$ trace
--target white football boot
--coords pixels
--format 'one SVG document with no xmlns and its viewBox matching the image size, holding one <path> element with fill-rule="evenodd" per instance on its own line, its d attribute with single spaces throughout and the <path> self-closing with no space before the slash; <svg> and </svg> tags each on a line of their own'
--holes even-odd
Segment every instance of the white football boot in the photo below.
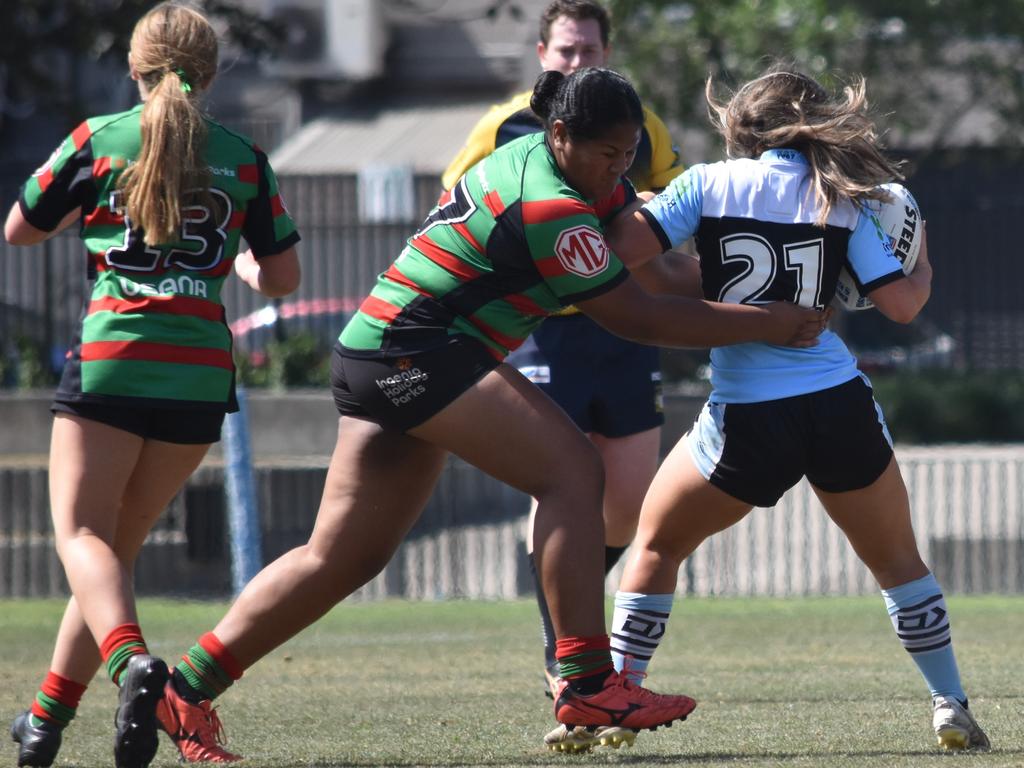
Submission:
<svg viewBox="0 0 1024 768">
<path fill-rule="evenodd" d="M 595 746 L 604 746 L 618 749 L 620 745 L 632 746 L 636 739 L 636 730 L 614 726 L 600 726 L 593 728 L 587 728 L 583 726 L 571 726 L 560 724 L 544 737 L 544 742 L 549 750 L 557 752 L 567 752 L 571 753 L 588 751 Z"/>
<path fill-rule="evenodd" d="M 954 698 L 940 695 L 933 699 L 933 726 L 939 746 L 947 750 L 971 750 L 988 751 L 990 747 L 989 739 L 977 723 L 967 708 Z"/>
</svg>

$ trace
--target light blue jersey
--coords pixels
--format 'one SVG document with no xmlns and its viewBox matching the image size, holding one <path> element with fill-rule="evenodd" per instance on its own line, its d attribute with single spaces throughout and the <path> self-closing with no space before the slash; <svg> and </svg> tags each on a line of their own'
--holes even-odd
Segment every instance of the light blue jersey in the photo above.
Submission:
<svg viewBox="0 0 1024 768">
<path fill-rule="evenodd" d="M 808 162 L 798 151 L 770 150 L 757 159 L 741 159 L 691 166 L 641 210 L 666 249 L 678 246 L 694 236 L 700 259 L 703 296 L 709 300 L 732 303 L 759 304 L 783 300 L 823 310 L 832 300 L 840 270 L 845 264 L 864 295 L 903 276 L 902 266 L 874 215 L 846 199 L 835 205 L 824 228 L 814 225 L 817 215 Z M 747 343 L 711 349 L 713 402 L 726 403 L 760 402 L 809 393 L 839 385 L 858 375 L 855 359 L 839 336 L 826 329 L 815 348 L 797 349 L 762 343 Z"/>
</svg>

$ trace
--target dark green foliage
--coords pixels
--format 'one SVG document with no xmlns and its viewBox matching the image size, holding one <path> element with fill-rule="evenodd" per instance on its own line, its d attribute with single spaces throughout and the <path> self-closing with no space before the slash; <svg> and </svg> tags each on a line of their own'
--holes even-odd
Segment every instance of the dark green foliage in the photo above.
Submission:
<svg viewBox="0 0 1024 768">
<path fill-rule="evenodd" d="M 243 353 L 236 354 L 236 363 L 239 383 L 252 387 L 269 387 L 279 389 L 294 387 L 329 387 L 330 347 L 310 333 L 299 333 L 268 344 L 265 352 L 258 352 L 247 355 Z"/>
<path fill-rule="evenodd" d="M 276 388 L 299 387 L 329 386 L 329 369 L 330 347 L 308 333 L 301 333 L 290 336 L 283 340 L 272 342 L 268 345 L 267 354 L 269 365 L 268 385 Z"/>
<path fill-rule="evenodd" d="M 0 356 L 0 387 L 7 387 L 25 389 L 52 387 L 56 382 L 56 377 L 47 364 L 47 356 L 42 344 L 26 336 L 18 336 L 7 348 L 6 353 Z"/>
<path fill-rule="evenodd" d="M 871 375 L 875 397 L 883 409 L 894 440 L 901 443 L 919 444 L 949 442 L 1018 442 L 1024 440 L 1024 378 L 1018 371 L 972 372 L 968 373 L 942 370 Z"/>
<path fill-rule="evenodd" d="M 234 357 L 236 368 L 236 379 L 238 384 L 249 387 L 263 388 L 268 386 L 269 378 L 269 366 L 266 354 L 262 352 L 256 353 L 248 353 L 236 351 Z"/>
<path fill-rule="evenodd" d="M 955 142 L 954 135 L 982 113 L 996 118 L 990 125 L 993 141 L 1006 146 L 1022 146 L 1020 126 L 1024 118 L 1024 80 L 1021 76 L 1021 50 L 1024 37 L 1024 4 L 1016 0 L 933 0 L 896 4 L 883 0 L 699 0 L 683 3 L 672 0 L 609 0 L 614 17 L 614 65 L 633 77 L 639 93 L 661 116 L 702 131 L 708 126 L 702 88 L 709 73 L 733 86 L 759 74 L 769 59 L 788 60 L 832 86 L 838 83 L 835 74 L 867 76 L 870 101 L 886 116 L 885 126 L 918 133 L 916 140 L 934 150 Z"/>
<path fill-rule="evenodd" d="M 0 37 L 0 89 L 0 103 L 31 104 L 42 96 L 48 105 L 58 107 L 66 113 L 70 127 L 86 116 L 86 105 L 78 103 L 70 73 L 74 71 L 76 60 L 114 60 L 121 64 L 125 63 L 132 30 L 137 20 L 156 4 L 153 0 L 4 0 L 3 10 L 9 33 Z M 243 7 L 238 0 L 209 0 L 202 5 L 207 14 L 223 31 L 224 41 L 257 55 L 273 52 L 284 34 L 277 24 Z"/>
<path fill-rule="evenodd" d="M 238 382 L 246 386 L 282 389 L 293 387 L 329 387 L 330 361 L 331 346 L 313 334 L 306 332 L 301 332 L 268 343 L 265 349 L 249 353 L 237 352 L 235 356 Z"/>
</svg>

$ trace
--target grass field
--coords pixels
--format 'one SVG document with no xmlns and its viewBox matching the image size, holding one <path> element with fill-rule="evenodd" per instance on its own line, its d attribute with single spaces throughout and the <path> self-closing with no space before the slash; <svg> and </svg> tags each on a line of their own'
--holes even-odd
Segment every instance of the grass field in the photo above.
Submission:
<svg viewBox="0 0 1024 768">
<path fill-rule="evenodd" d="M 381 603 L 344 605 L 252 669 L 219 703 L 231 747 L 247 756 L 244 766 L 418 766 L 647 765 L 863 768 L 970 765 L 998 767 L 1024 766 L 1024 597 L 967 597 L 950 599 L 955 642 L 973 710 L 993 741 L 992 754 L 943 756 L 933 748 L 928 696 L 915 667 L 895 639 L 880 599 L 708 599 L 679 601 L 649 680 L 651 688 L 692 694 L 701 703 L 687 722 L 639 736 L 634 748 L 572 756 L 545 752 L 540 738 L 553 725 L 549 701 L 541 695 L 539 632 L 532 602 Z M 0 601 L 0 718 L 4 724 L 28 704 L 46 668 L 62 604 L 56 601 Z M 67 733 L 57 766 L 110 766 L 115 688 L 98 676 Z M 142 621 L 153 652 L 174 660 L 222 615 L 224 604 L 145 600 L 141 603 Z M 175 750 L 165 738 L 153 766 L 175 766 Z M 5 759 L 14 766 L 15 746 L 7 743 Z"/>
</svg>

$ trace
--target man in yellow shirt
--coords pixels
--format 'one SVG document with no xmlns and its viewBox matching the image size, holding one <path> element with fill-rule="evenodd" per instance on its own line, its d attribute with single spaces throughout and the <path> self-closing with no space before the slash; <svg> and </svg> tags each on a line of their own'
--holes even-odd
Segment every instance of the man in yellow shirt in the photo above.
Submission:
<svg viewBox="0 0 1024 768">
<path fill-rule="evenodd" d="M 657 468 L 661 427 L 663 423 L 659 350 L 614 336 L 571 306 L 547 320 L 506 360 L 548 393 L 590 438 L 602 456 L 606 476 L 604 506 L 606 537 L 606 574 L 614 566 L 634 536 L 644 496 Z M 581 68 L 606 65 L 610 52 L 608 11 L 595 0 L 553 0 L 541 16 L 537 52 L 542 69 L 569 74 Z M 501 145 L 544 128 L 529 106 L 531 90 L 491 108 L 471 131 L 464 146 L 441 177 L 445 189 L 452 189 L 466 171 Z M 684 170 L 665 124 L 652 112 L 644 107 L 644 128 L 634 162 L 627 175 L 639 191 L 658 191 Z M 558 666 L 554 656 L 555 635 L 533 560 L 531 534 L 527 542 L 544 632 L 545 667 L 549 696 L 556 690 Z M 559 725 L 544 740 L 555 751 L 581 751 L 595 743 L 594 737 Z M 599 743 L 615 746 L 623 742 L 632 743 L 633 733 L 619 729 L 603 729 Z"/>
<path fill-rule="evenodd" d="M 554 0 L 542 15 L 537 50 L 541 66 L 545 70 L 557 70 L 567 74 L 584 67 L 605 66 L 611 51 L 609 42 L 610 20 L 607 11 L 594 0 Z M 524 135 L 542 130 L 543 126 L 529 108 L 532 89 L 516 95 L 507 102 L 493 106 L 471 131 L 463 148 L 451 162 L 441 178 L 444 188 L 450 190 L 470 167 L 507 142 Z M 645 123 L 635 161 L 626 175 L 638 190 L 659 190 L 685 169 L 667 128 L 655 113 L 644 107 Z"/>
</svg>

